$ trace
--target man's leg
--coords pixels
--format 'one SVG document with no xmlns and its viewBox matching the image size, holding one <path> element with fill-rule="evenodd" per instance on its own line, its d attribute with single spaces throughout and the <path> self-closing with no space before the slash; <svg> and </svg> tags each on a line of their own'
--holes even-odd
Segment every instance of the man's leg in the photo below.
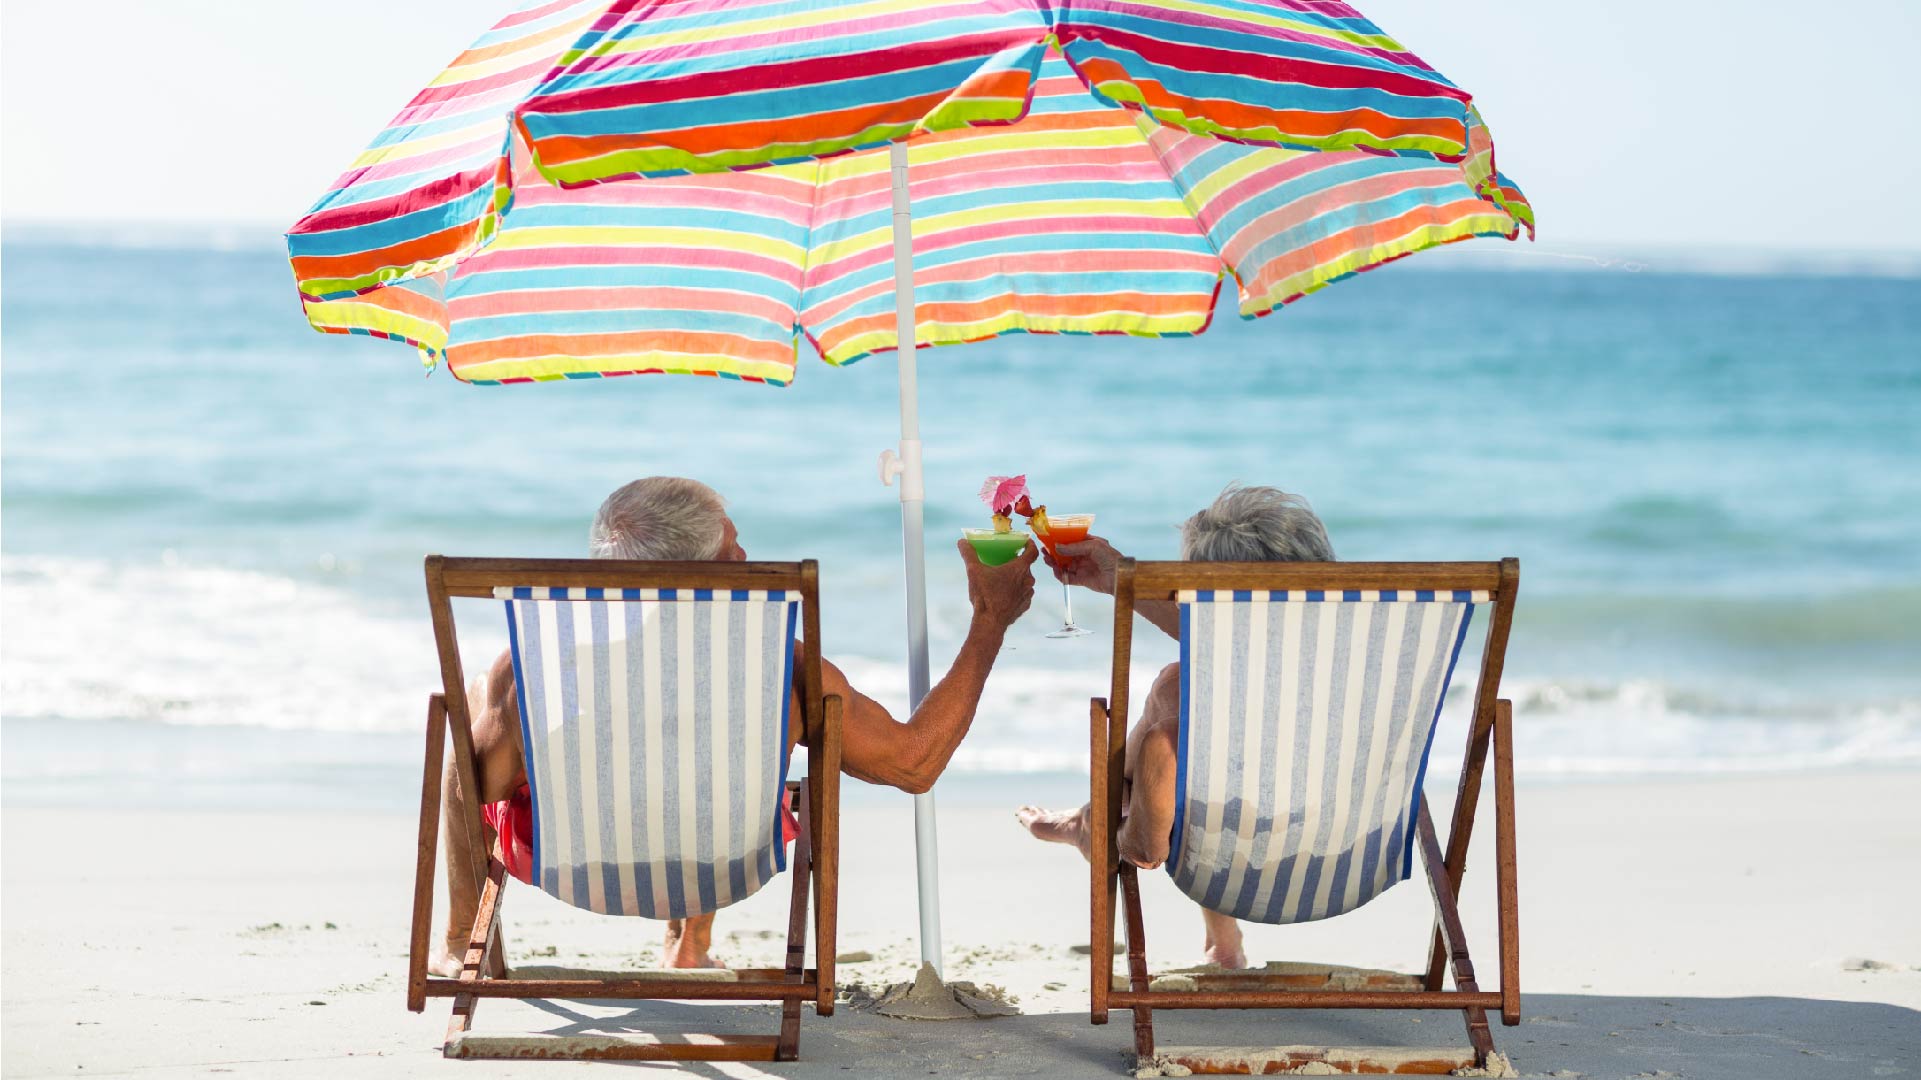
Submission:
<svg viewBox="0 0 1921 1080">
<path fill-rule="evenodd" d="M 663 965 L 668 968 L 710 968 L 723 966 L 713 959 L 710 953 L 714 918 L 714 912 L 685 919 L 670 919 L 666 928 Z"/>
<path fill-rule="evenodd" d="M 450 755 L 443 779 L 443 817 L 442 830 L 448 905 L 443 950 L 429 961 L 432 974 L 448 977 L 458 976 L 471 934 L 481 883 L 474 875 L 474 858 L 468 820 L 476 812 L 459 782 L 458 771 Z M 481 828 L 484 851 L 490 851 L 494 842 L 493 830 L 482 821 Z"/>
</svg>

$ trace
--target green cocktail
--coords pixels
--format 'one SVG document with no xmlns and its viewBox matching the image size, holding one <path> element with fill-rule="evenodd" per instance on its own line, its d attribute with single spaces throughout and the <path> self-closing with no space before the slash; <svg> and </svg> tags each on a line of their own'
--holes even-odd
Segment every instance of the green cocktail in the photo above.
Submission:
<svg viewBox="0 0 1921 1080">
<path fill-rule="evenodd" d="M 1024 531 L 998 532 L 991 529 L 963 529 L 964 538 L 971 544 L 982 563 L 989 566 L 997 566 L 1013 561 L 1029 543 L 1030 534 Z"/>
</svg>

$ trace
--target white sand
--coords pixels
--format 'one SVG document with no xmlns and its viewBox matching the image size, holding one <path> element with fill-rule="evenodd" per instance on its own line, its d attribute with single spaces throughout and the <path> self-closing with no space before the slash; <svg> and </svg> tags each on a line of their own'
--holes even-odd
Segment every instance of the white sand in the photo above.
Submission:
<svg viewBox="0 0 1921 1080">
<path fill-rule="evenodd" d="M 1862 773 L 1523 788 L 1519 799 L 1525 1024 L 1494 1034 L 1523 1075 L 1740 1077 L 1897 1076 L 1921 1072 L 1921 772 Z M 8 1076 L 554 1075 L 570 1065 L 440 1062 L 445 1001 L 416 1017 L 401 997 L 414 824 L 407 817 L 16 809 L 5 812 L 0 1069 Z M 701 1076 L 779 1075 L 1118 1076 L 1131 1058 L 1126 1013 L 1103 1029 L 1085 1022 L 1087 916 L 1085 867 L 1070 850 L 1028 840 L 1005 807 L 942 806 L 948 976 L 1007 988 L 1028 1015 L 989 1021 L 919 1024 L 850 1011 L 804 1021 L 800 1064 L 694 1066 Z M 915 968 L 911 820 L 905 797 L 857 801 L 845 821 L 842 949 L 875 956 L 842 968 L 842 980 L 877 987 L 911 977 Z M 1460 1046 L 1458 1019 L 1443 1014 L 1161 1013 L 1162 1044 Z M 1249 928 L 1252 960 L 1310 960 L 1409 970 L 1421 964 L 1429 923 L 1425 891 L 1416 880 L 1351 916 L 1314 926 Z M 659 924 L 585 916 L 524 888 L 511 891 L 506 908 L 512 954 L 526 963 L 598 968 L 658 963 Z M 484 1002 L 477 1031 L 593 1034 L 637 1030 L 775 1030 L 770 1007 Z M 740 964 L 778 962 L 786 878 L 722 917 L 719 951 Z M 1147 876 L 1150 961 L 1165 970 L 1197 961 L 1198 920 L 1160 873 Z M 1466 924 L 1484 974 L 1495 970 L 1490 803 L 1466 889 Z"/>
</svg>

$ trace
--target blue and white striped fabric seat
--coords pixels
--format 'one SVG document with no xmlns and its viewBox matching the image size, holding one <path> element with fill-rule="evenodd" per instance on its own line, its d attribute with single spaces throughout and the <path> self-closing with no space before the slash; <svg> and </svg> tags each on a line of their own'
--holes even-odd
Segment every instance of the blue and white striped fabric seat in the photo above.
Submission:
<svg viewBox="0 0 1921 1080">
<path fill-rule="evenodd" d="M 1436 721 L 1476 603 L 1487 602 L 1484 591 L 1181 591 L 1181 701 L 1176 816 L 1167 868 L 1180 889 L 1202 906 L 1240 919 L 1268 923 L 1306 922 L 1351 911 L 1410 874 L 1415 809 Z"/>
<path fill-rule="evenodd" d="M 786 867 L 780 801 L 784 787 L 798 593 L 777 591 L 512 588 L 495 589 L 507 610 L 533 816 L 533 881 L 546 892 L 572 905 L 607 914 L 678 918 L 710 912 L 746 898 Z"/>
</svg>

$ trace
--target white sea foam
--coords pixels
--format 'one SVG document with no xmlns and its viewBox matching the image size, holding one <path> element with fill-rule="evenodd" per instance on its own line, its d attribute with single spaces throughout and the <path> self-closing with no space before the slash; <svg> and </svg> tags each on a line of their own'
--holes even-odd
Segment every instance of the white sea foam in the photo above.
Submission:
<svg viewBox="0 0 1921 1080">
<path fill-rule="evenodd" d="M 7 632 L 0 658 L 0 708 L 7 718 L 129 721 L 327 732 L 408 732 L 418 730 L 424 695 L 439 685 L 427 614 L 384 613 L 347 589 L 263 573 L 167 563 L 124 565 L 82 559 L 7 556 L 0 564 L 0 612 Z M 1921 701 L 1903 699 L 1834 705 L 1822 699 L 1749 702 L 1649 680 L 1590 682 L 1509 677 L 1505 693 L 1517 703 L 1517 759 L 1523 775 L 1548 776 L 1756 771 L 1921 761 Z M 1064 655 L 1021 644 L 1003 657 L 988 686 L 974 728 L 953 761 L 956 770 L 987 773 L 1074 772 L 1086 769 L 1090 697 L 1108 695 L 1104 649 L 1080 650 L 1078 664 L 1035 665 Z M 837 656 L 852 682 L 898 715 L 905 713 L 905 673 L 898 662 Z M 1433 768 L 1446 772 L 1458 765 L 1468 709 L 1471 669 L 1464 666 L 1436 739 Z M 462 624 L 471 673 L 505 646 L 504 625 L 475 611 Z M 1153 662 L 1136 664 L 1131 695 L 1138 708 L 1157 669 Z"/>
<path fill-rule="evenodd" d="M 0 608 L 8 632 L 0 659 L 0 701 L 7 717 L 150 721 L 186 725 L 219 725 L 331 731 L 417 731 L 426 694 L 437 687 L 437 670 L 424 603 L 419 617 L 382 616 L 344 590 L 269 574 L 163 563 L 119 566 L 96 560 L 7 556 L 0 564 Z M 497 650 L 504 642 L 504 630 L 475 637 Z"/>
</svg>

